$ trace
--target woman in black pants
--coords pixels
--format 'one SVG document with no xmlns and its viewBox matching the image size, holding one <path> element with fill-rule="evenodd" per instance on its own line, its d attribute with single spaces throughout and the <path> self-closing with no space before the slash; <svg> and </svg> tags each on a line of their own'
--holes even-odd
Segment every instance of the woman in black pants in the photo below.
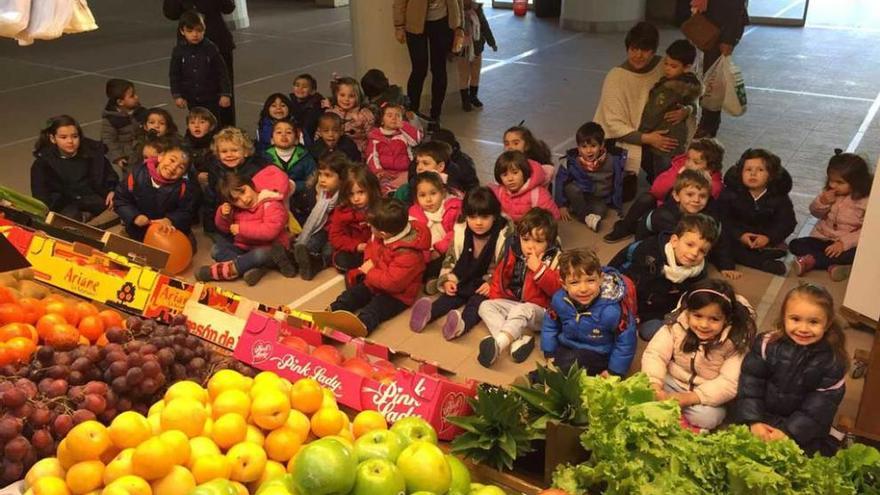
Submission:
<svg viewBox="0 0 880 495">
<path fill-rule="evenodd" d="M 418 113 L 423 85 L 430 65 L 432 78 L 430 119 L 435 122 L 439 120 L 447 88 L 446 58 L 452 47 L 455 30 L 461 30 L 462 16 L 460 0 L 394 0 L 393 15 L 396 39 L 401 43 L 407 44 L 412 66 L 407 88 L 411 109 Z"/>
</svg>

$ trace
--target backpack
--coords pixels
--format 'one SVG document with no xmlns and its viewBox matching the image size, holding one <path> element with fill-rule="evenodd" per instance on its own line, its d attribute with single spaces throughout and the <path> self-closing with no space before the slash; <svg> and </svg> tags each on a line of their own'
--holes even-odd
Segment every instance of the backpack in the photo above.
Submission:
<svg viewBox="0 0 880 495">
<path fill-rule="evenodd" d="M 619 333 L 623 333 L 631 327 L 636 325 L 638 321 L 638 317 L 637 312 L 638 308 L 637 301 L 637 292 L 634 282 L 627 276 L 622 274 L 620 275 L 624 282 L 626 287 L 624 296 L 620 303 L 621 309 L 621 317 L 618 326 Z"/>
</svg>

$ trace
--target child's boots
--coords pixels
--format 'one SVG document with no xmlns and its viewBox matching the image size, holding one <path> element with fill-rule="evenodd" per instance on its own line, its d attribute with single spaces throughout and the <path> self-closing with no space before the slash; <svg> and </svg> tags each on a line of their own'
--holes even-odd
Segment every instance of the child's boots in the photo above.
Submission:
<svg viewBox="0 0 880 495">
<path fill-rule="evenodd" d="M 226 281 L 238 279 L 239 275 L 233 261 L 223 261 L 200 267 L 195 274 L 196 280 L 201 282 L 218 281 Z"/>
<path fill-rule="evenodd" d="M 307 281 L 311 280 L 324 268 L 322 259 L 320 255 L 313 255 L 304 244 L 295 244 L 293 251 L 295 261 L 302 279 Z"/>
<path fill-rule="evenodd" d="M 286 248 L 280 244 L 274 244 L 271 249 L 269 254 L 270 258 L 282 275 L 287 278 L 294 278 L 298 273 L 298 269 L 296 263 L 290 256 L 287 248 Z"/>
<path fill-rule="evenodd" d="M 795 261 L 794 267 L 798 276 L 803 276 L 814 268 L 816 263 L 815 257 L 811 255 L 805 255 L 796 258 Z"/>
</svg>

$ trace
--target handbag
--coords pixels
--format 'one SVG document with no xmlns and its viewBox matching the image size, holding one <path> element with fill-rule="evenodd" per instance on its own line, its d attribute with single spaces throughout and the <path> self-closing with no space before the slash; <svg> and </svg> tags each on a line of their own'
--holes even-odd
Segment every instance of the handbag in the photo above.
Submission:
<svg viewBox="0 0 880 495">
<path fill-rule="evenodd" d="M 724 111 L 733 116 L 741 116 L 747 111 L 747 99 L 745 83 L 741 70 L 735 65 L 731 56 L 722 56 L 723 62 L 722 69 L 722 76 L 725 81 L 724 85 L 725 89 L 722 107 Z"/>
<path fill-rule="evenodd" d="M 706 52 L 711 51 L 717 47 L 721 32 L 719 28 L 702 13 L 695 13 L 681 25 L 681 31 L 690 42 L 701 51 Z"/>
</svg>

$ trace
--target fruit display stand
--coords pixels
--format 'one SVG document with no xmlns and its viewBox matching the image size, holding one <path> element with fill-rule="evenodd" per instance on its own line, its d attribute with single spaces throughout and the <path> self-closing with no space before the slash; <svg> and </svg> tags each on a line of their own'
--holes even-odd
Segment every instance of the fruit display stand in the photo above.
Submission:
<svg viewBox="0 0 880 495">
<path fill-rule="evenodd" d="M 409 360 L 410 369 L 392 364 L 391 360 L 408 359 L 405 355 L 397 356 L 386 347 L 366 342 L 362 339 L 351 339 L 336 332 L 334 338 L 310 329 L 298 328 L 261 312 L 251 312 L 234 355 L 237 359 L 259 369 L 273 372 L 292 381 L 302 378 L 313 378 L 332 391 L 339 402 L 357 411 L 378 410 L 391 422 L 414 415 L 424 418 L 434 427 L 441 439 L 450 440 L 461 430 L 445 420 L 450 416 L 462 416 L 470 413 L 467 399 L 475 394 L 476 382 L 458 383 L 442 376 L 434 366 Z"/>
</svg>

